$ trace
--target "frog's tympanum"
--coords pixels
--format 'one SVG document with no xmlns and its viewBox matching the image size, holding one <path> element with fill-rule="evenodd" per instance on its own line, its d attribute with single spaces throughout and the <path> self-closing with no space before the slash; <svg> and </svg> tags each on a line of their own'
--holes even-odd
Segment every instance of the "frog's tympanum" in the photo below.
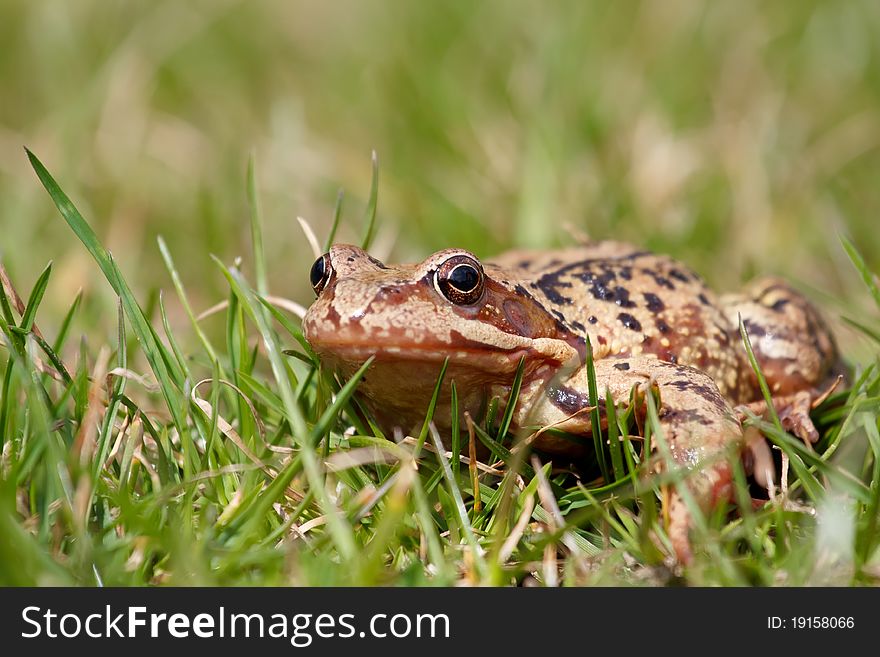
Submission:
<svg viewBox="0 0 880 657">
<path fill-rule="evenodd" d="M 690 472 L 684 480 L 693 497 L 706 509 L 731 498 L 732 472 L 726 450 L 743 448 L 745 441 L 737 406 L 760 407 L 761 393 L 739 334 L 740 315 L 785 426 L 809 441 L 818 437 L 807 413 L 836 367 L 837 355 L 832 335 L 813 307 L 787 284 L 777 279 L 761 279 L 739 294 L 717 297 L 693 271 L 672 259 L 616 242 L 601 242 L 559 251 L 516 251 L 485 262 L 462 249 L 443 249 L 417 264 L 385 265 L 354 245 L 336 245 L 312 265 L 311 279 L 317 298 L 304 317 L 304 335 L 326 366 L 350 377 L 369 357 L 375 357 L 357 390 L 382 427 L 411 431 L 422 424 L 444 359 L 449 367 L 435 416 L 439 430 L 448 430 L 450 418 L 449 382 L 456 381 L 460 412 L 477 416 L 493 396 L 505 401 L 522 358 L 525 372 L 513 417 L 513 427 L 552 426 L 585 439 L 581 444 L 592 447 L 585 337 L 591 341 L 598 391 L 609 391 L 619 405 L 629 402 L 633 388 L 659 391 L 659 419 L 672 459 Z M 664 506 L 668 532 L 679 560 L 686 562 L 692 557 L 689 533 L 691 518 L 679 489 L 668 490 Z M 572 456 L 579 447 L 556 432 L 538 432 L 532 446 L 544 453 Z"/>
</svg>

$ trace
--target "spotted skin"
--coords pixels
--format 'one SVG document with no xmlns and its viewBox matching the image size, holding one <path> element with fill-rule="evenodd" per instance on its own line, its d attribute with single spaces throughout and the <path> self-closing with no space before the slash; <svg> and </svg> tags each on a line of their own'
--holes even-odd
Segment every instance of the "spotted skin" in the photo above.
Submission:
<svg viewBox="0 0 880 657">
<path fill-rule="evenodd" d="M 739 293 L 718 298 L 693 271 L 670 257 L 653 254 L 619 242 L 602 242 L 556 251 L 514 251 L 482 263 L 465 250 L 447 248 L 417 264 L 385 265 L 355 246 L 337 245 L 325 256 L 326 274 L 302 323 L 305 336 L 327 367 L 351 376 L 369 357 L 375 358 L 358 393 L 383 427 L 412 431 L 421 426 L 443 361 L 448 360 L 448 370 L 434 416 L 440 430 L 449 430 L 451 381 L 456 383 L 460 413 L 479 414 L 493 397 L 506 398 L 521 362 L 524 375 L 512 426 L 552 425 L 585 438 L 577 445 L 550 432 L 536 433 L 532 445 L 544 452 L 570 458 L 591 446 L 586 356 L 589 337 L 599 391 L 609 390 L 617 403 L 627 403 L 634 387 L 660 391 L 659 420 L 673 463 L 655 459 L 657 469 L 679 466 L 687 470 L 686 487 L 705 510 L 731 495 L 731 466 L 726 454 L 744 446 L 740 407 L 760 405 L 761 394 L 739 338 L 740 316 L 781 410 L 793 399 L 799 399 L 792 424 L 814 430 L 803 408 L 819 395 L 820 386 L 833 372 L 838 359 L 832 335 L 814 308 L 784 282 L 773 279 L 760 280 Z M 683 563 L 692 559 L 689 531 L 692 522 L 679 487 L 669 489 L 664 508 L 675 553 Z M 448 281 L 440 281 L 450 262 L 469 262 L 480 271 L 479 286 L 448 298 Z"/>
</svg>

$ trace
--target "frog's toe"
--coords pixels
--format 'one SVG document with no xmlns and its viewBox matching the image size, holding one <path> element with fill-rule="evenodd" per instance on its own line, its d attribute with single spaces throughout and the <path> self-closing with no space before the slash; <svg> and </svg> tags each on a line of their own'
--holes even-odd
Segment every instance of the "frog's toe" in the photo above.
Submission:
<svg viewBox="0 0 880 657">
<path fill-rule="evenodd" d="M 758 485 L 769 490 L 776 480 L 776 469 L 770 449 L 765 438 L 755 427 L 748 427 L 744 430 L 745 446 L 742 457 L 744 467 L 747 473 L 753 476 Z"/>
<path fill-rule="evenodd" d="M 791 394 L 773 397 L 773 407 L 781 423 L 784 430 L 800 438 L 807 444 L 815 444 L 819 438 L 819 434 L 810 416 L 810 412 L 814 406 L 813 395 L 808 389 Z M 758 401 L 736 407 L 738 419 L 743 422 L 748 416 L 746 410 L 763 417 L 768 418 L 768 405 L 763 401 Z"/>
<path fill-rule="evenodd" d="M 812 397 L 809 391 L 801 391 L 785 398 L 779 403 L 774 403 L 780 420 L 784 429 L 802 439 L 805 443 L 813 444 L 819 440 L 819 434 L 810 417 L 810 412 L 812 404 Z"/>
</svg>

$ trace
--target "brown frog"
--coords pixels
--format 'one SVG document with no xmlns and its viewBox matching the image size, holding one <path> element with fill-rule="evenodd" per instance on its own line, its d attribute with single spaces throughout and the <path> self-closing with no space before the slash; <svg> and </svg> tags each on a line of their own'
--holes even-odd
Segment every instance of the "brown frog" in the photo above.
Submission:
<svg viewBox="0 0 880 657">
<path fill-rule="evenodd" d="M 506 399 L 521 359 L 525 360 L 522 386 L 513 417 L 514 426 L 552 425 L 568 433 L 589 438 L 591 426 L 585 353 L 589 335 L 599 393 L 609 390 L 617 403 L 627 403 L 633 388 L 660 390 L 659 420 L 673 460 L 690 471 L 687 487 L 705 510 L 732 496 L 730 460 L 721 457 L 729 447 L 740 450 L 746 443 L 736 407 L 744 404 L 761 411 L 761 394 L 738 333 L 740 315 L 785 424 L 808 441 L 818 438 L 807 413 L 839 361 L 832 335 L 810 302 L 779 279 L 762 279 L 736 295 L 717 297 L 693 271 L 671 258 L 610 241 L 555 251 L 514 251 L 484 263 L 464 249 L 443 249 L 417 264 L 385 265 L 354 245 L 337 245 L 315 262 L 310 275 L 317 298 L 302 322 L 305 336 L 325 364 L 349 377 L 371 356 L 375 358 L 358 390 L 382 427 L 409 430 L 421 426 L 442 364 L 448 357 L 448 369 L 435 417 L 441 430 L 449 427 L 449 382 L 456 381 L 460 412 L 478 413 L 493 396 Z M 688 533 L 692 521 L 679 489 L 668 490 L 664 506 L 668 532 L 678 558 L 687 563 L 692 556 Z M 534 438 L 534 447 L 544 452 L 571 455 L 578 447 L 545 431 Z"/>
</svg>

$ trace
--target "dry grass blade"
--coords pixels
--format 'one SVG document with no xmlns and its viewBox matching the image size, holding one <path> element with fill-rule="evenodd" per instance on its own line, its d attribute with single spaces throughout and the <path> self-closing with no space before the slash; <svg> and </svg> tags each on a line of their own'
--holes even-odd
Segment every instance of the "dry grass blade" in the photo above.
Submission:
<svg viewBox="0 0 880 657">
<path fill-rule="evenodd" d="M 159 392 L 160 388 L 153 377 L 135 372 L 126 368 L 116 367 L 106 373 L 109 375 L 124 378 L 135 382 L 149 392 Z"/>
<path fill-rule="evenodd" d="M 380 463 L 395 463 L 398 461 L 391 452 L 382 450 L 375 446 L 371 446 L 336 452 L 330 456 L 325 461 L 325 466 L 329 472 L 339 472 L 348 469 Z"/>
<path fill-rule="evenodd" d="M 96 445 L 96 437 L 105 407 L 103 395 L 110 353 L 108 347 L 101 347 L 92 374 L 92 380 L 88 390 L 86 411 L 74 441 L 73 450 L 81 465 L 85 467 L 93 458 Z"/>
<path fill-rule="evenodd" d="M 503 471 L 490 465 L 486 464 L 476 459 L 475 466 L 479 471 L 496 476 L 503 476 Z M 418 445 L 418 440 L 411 436 L 406 436 L 399 443 L 414 446 Z M 426 443 L 422 449 L 429 452 L 436 453 L 436 448 L 432 445 Z M 459 456 L 460 462 L 470 466 L 472 462 L 471 458 L 463 456 Z M 447 459 L 452 459 L 454 455 L 452 451 L 444 449 L 442 453 Z"/>
<path fill-rule="evenodd" d="M 254 463 L 264 469 L 266 473 L 273 477 L 277 476 L 277 472 L 260 459 L 244 442 L 230 423 L 218 414 L 217 417 L 217 425 L 219 430 L 228 438 Z M 191 399 L 206 416 L 207 419 L 211 419 L 214 411 L 212 405 L 207 401 L 196 396 L 196 392 L 194 388 L 191 395 Z"/>
<path fill-rule="evenodd" d="M 551 531 L 555 531 L 564 528 L 566 524 L 539 459 L 534 454 L 531 458 L 532 466 L 538 479 L 538 484 L 537 491 L 541 504 L 548 513 L 552 522 L 550 527 Z M 570 532 L 565 531 L 562 536 L 562 540 L 566 547 L 574 554 L 579 554 L 580 550 L 575 539 Z"/>
<path fill-rule="evenodd" d="M 269 295 L 264 298 L 272 305 L 292 313 L 301 319 L 304 317 L 307 309 L 303 306 L 291 300 L 277 296 Z M 229 304 L 228 300 L 224 300 L 206 309 L 196 316 L 197 321 L 201 321 L 211 316 L 228 308 Z"/>
<path fill-rule="evenodd" d="M 19 314 L 23 316 L 26 310 L 26 305 L 18 294 L 12 282 L 4 265 L 0 261 L 0 281 L 7 293 L 11 298 Z M 40 339 L 44 337 L 35 323 L 30 328 Z"/>
<path fill-rule="evenodd" d="M 242 400 L 247 406 L 256 425 L 260 439 L 266 449 L 283 453 L 288 453 L 292 450 L 288 448 L 282 448 L 271 445 L 266 442 L 266 431 L 265 426 L 251 399 L 237 386 L 231 382 L 224 379 L 218 379 L 217 383 L 228 387 L 234 391 Z M 209 383 L 213 383 L 214 379 L 210 378 L 206 378 L 199 381 L 193 386 L 192 395 L 195 395 L 198 388 L 203 385 Z"/>
<path fill-rule="evenodd" d="M 473 420 L 468 412 L 465 412 L 465 416 L 469 438 L 469 453 L 468 464 L 472 485 L 474 500 L 474 512 L 479 513 L 482 508 L 481 496 L 479 482 L 478 461 L 476 455 L 476 440 Z"/>
<path fill-rule="evenodd" d="M 521 513 L 515 525 L 506 539 L 499 551 L 498 557 L 499 563 L 503 563 L 507 561 L 516 547 L 531 519 L 535 504 L 534 494 L 530 494 L 526 499 Z"/>
<path fill-rule="evenodd" d="M 297 220 L 309 244 L 315 259 L 321 257 L 322 253 L 321 247 L 316 235 L 315 235 L 314 231 L 308 221 L 301 217 L 297 217 Z"/>
</svg>

